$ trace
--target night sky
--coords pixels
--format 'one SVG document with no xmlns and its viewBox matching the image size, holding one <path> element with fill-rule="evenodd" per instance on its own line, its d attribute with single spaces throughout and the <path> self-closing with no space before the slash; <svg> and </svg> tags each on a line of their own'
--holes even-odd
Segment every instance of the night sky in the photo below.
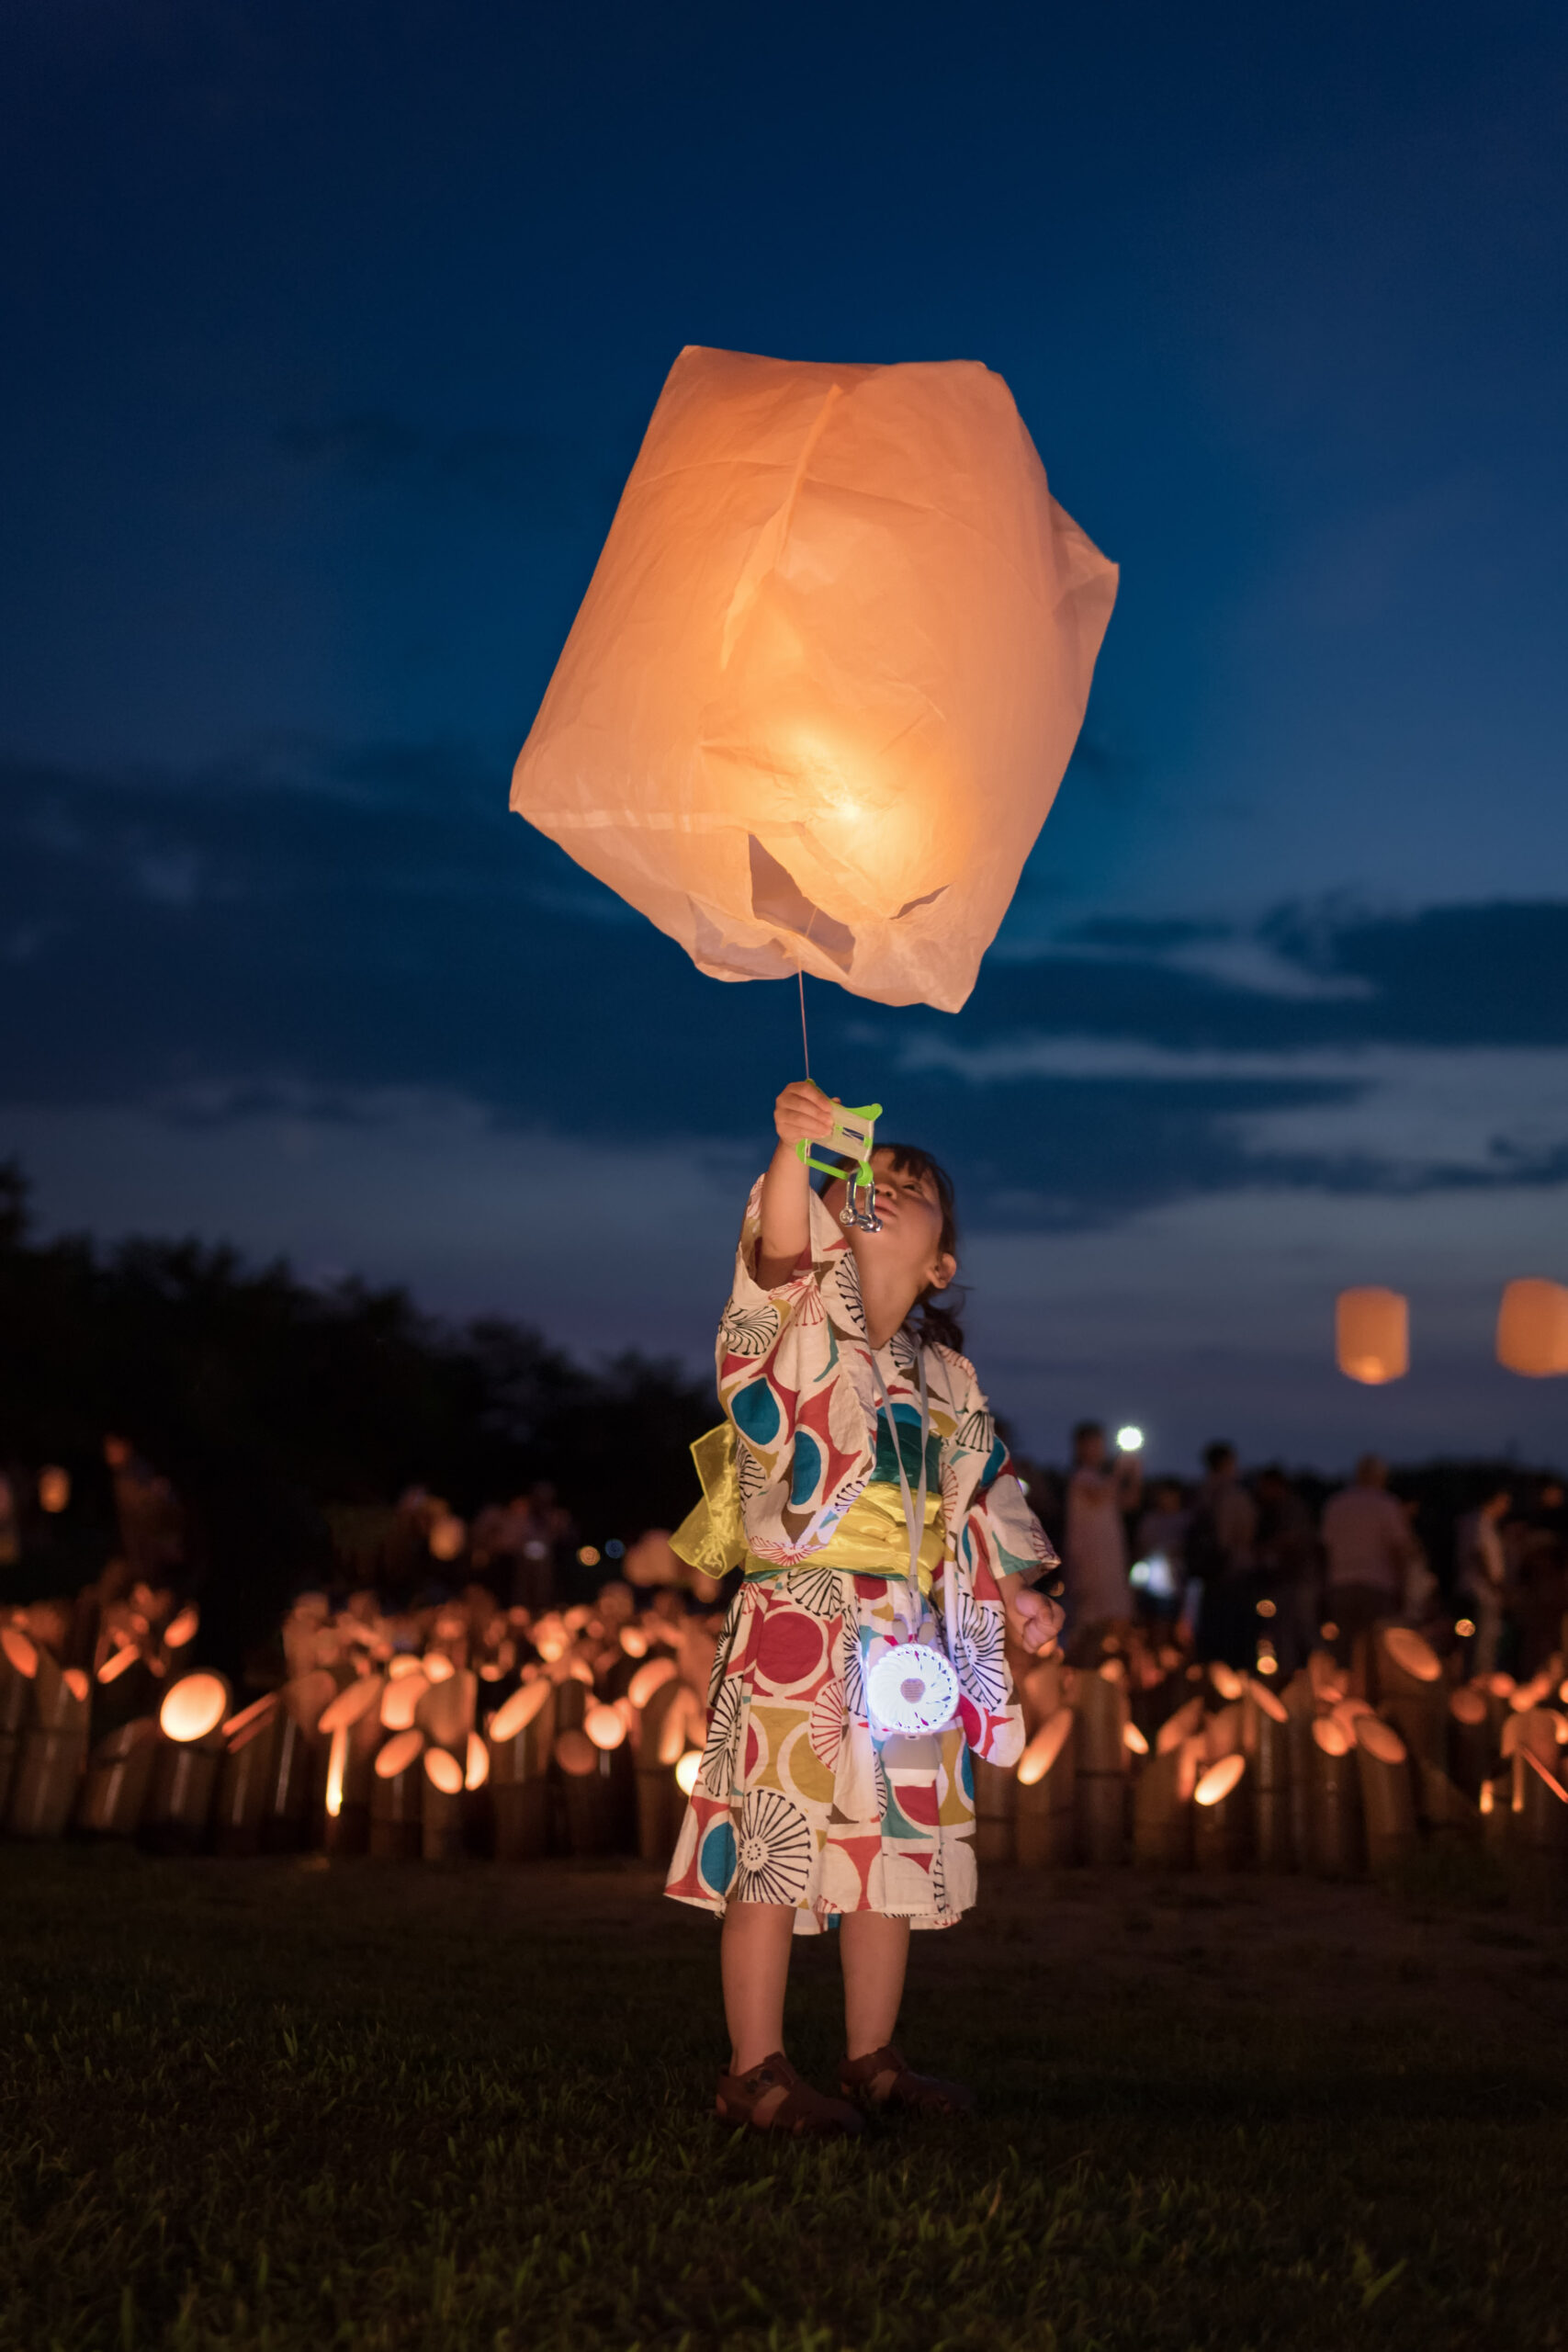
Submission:
<svg viewBox="0 0 1568 2352">
<path fill-rule="evenodd" d="M 799 1065 L 793 989 L 718 985 L 507 811 L 508 781 L 669 365 L 685 343 L 831 361 L 980 358 L 1009 380 L 1062 503 L 1122 571 L 1080 749 L 972 1001 L 957 1018 L 811 988 L 814 1070 L 953 1166 L 980 1374 L 1028 1447 L 1057 1455 L 1079 1414 L 1142 1419 L 1156 1458 L 1186 1464 L 1206 1437 L 1332 1467 L 1360 1447 L 1563 1453 L 1565 1385 L 1516 1380 L 1491 1361 L 1497 1289 L 1512 1274 L 1568 1275 L 1568 30 L 1560 6 L 643 7 L 427 0 L 12 0 L 0 15 L 4 261 L 0 1141 L 32 1174 L 42 1229 L 193 1231 L 332 1274 L 402 1279 L 432 1307 L 516 1311 L 589 1354 L 631 1343 L 705 1358 L 746 1183 L 767 1152 L 772 1096 Z M 1389 1391 L 1355 1389 L 1332 1369 L 1333 1293 L 1369 1281 L 1410 1292 L 1415 1368 Z"/>
</svg>

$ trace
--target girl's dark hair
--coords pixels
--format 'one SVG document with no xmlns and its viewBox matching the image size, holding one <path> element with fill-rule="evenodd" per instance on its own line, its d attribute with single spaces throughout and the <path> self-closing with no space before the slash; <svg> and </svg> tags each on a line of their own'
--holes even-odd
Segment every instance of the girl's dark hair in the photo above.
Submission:
<svg viewBox="0 0 1568 2352">
<path fill-rule="evenodd" d="M 906 1327 L 921 1344 L 939 1344 L 961 1355 L 965 1351 L 960 1317 L 967 1293 L 954 1283 L 940 1293 L 930 1287 L 918 1297 Z M 939 1249 L 940 1253 L 958 1257 L 958 1233 L 953 1182 L 944 1168 L 931 1154 L 916 1145 L 876 1142 L 875 1150 L 887 1152 L 897 1173 L 931 1178 L 942 1213 Z M 853 1162 L 845 1162 L 845 1178 L 852 1174 Z"/>
</svg>

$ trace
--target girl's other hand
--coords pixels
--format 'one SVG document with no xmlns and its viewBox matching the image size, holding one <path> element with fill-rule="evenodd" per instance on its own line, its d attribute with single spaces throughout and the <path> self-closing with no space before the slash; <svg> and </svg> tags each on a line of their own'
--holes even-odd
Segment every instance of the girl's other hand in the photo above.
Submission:
<svg viewBox="0 0 1568 2352">
<path fill-rule="evenodd" d="M 810 1080 L 795 1081 L 783 1091 L 775 1102 L 775 1128 L 782 1142 L 793 1146 L 802 1140 L 825 1141 L 830 1137 L 833 1121 L 832 1107 L 821 1091 Z"/>
<path fill-rule="evenodd" d="M 1009 1632 L 1014 1640 L 1026 1650 L 1039 1655 L 1054 1648 L 1064 1621 L 1064 1611 L 1059 1604 L 1035 1589 L 1015 1585 L 1011 1578 L 1000 1580 Z"/>
</svg>

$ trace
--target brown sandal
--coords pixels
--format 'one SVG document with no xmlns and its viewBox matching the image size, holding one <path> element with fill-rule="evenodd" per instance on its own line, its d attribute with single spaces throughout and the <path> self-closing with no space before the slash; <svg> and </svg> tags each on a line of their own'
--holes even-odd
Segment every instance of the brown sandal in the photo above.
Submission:
<svg viewBox="0 0 1568 2352">
<path fill-rule="evenodd" d="M 801 2078 L 781 2051 L 743 2075 L 720 2074 L 716 2109 L 718 2119 L 732 2124 L 745 2124 L 761 2131 L 778 2131 L 793 2135 L 852 2136 L 863 2131 L 863 2120 L 852 2106 L 819 2094 Z"/>
<path fill-rule="evenodd" d="M 949 2115 L 970 2111 L 976 2105 L 974 2094 L 963 2086 L 911 2071 L 897 2047 L 888 2045 L 852 2062 L 846 2057 L 840 2068 L 840 2089 L 846 2098 L 857 2097 L 872 2106 L 902 2109 L 919 2113 Z"/>
</svg>

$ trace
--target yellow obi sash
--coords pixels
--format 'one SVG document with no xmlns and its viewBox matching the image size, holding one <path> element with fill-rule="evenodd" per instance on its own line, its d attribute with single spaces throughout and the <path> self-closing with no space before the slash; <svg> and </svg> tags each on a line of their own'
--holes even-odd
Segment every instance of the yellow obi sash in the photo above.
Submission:
<svg viewBox="0 0 1568 2352">
<path fill-rule="evenodd" d="M 747 1580 L 771 1578 L 827 1567 L 908 1581 L 910 1542 L 898 1483 L 874 1481 L 847 1510 L 826 1544 L 791 1569 L 758 1559 L 748 1547 L 734 1453 L 734 1433 L 728 1421 L 694 1442 L 691 1449 L 704 1489 L 704 1497 L 671 1539 L 677 1556 L 717 1580 L 734 1566 L 744 1565 Z M 929 1492 L 918 1566 L 920 1591 L 929 1593 L 945 1545 L 941 1495 Z"/>
<path fill-rule="evenodd" d="M 827 1544 L 791 1570 L 748 1556 L 746 1579 L 752 1580 L 829 1568 L 908 1581 L 909 1562 L 909 1535 L 900 1486 L 892 1482 L 873 1482 L 845 1512 Z M 922 1595 L 931 1593 L 935 1568 L 942 1559 L 944 1538 L 941 1496 L 927 1493 L 926 1518 L 918 1557 L 919 1584 Z"/>
</svg>

